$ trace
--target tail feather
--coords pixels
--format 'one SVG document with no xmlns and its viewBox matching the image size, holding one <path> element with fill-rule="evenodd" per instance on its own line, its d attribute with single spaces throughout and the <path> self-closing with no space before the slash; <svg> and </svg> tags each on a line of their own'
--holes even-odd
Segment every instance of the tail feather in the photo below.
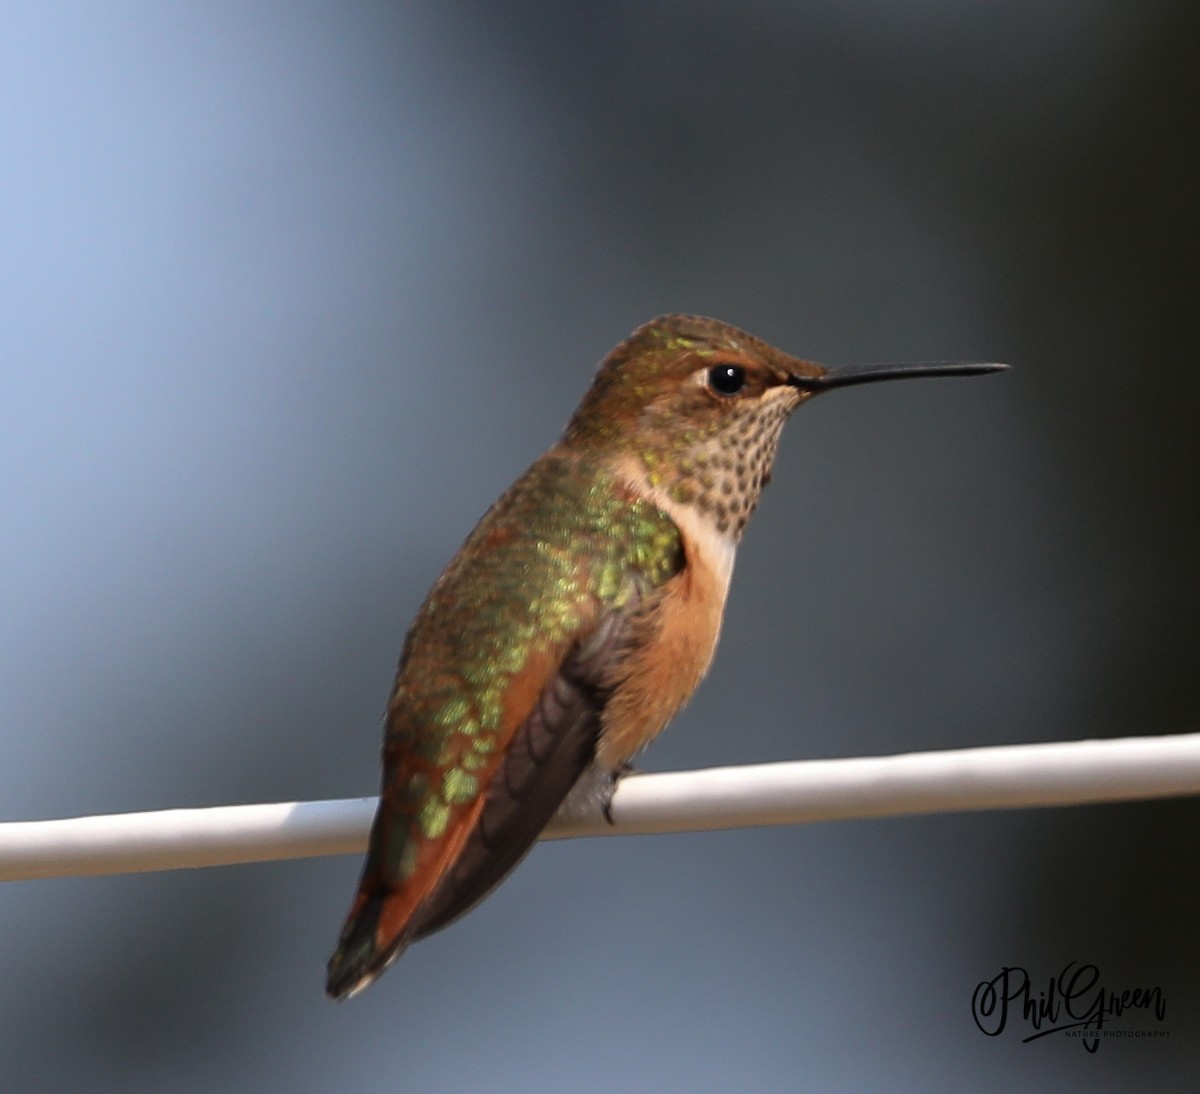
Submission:
<svg viewBox="0 0 1200 1094">
<path fill-rule="evenodd" d="M 344 926 L 335 951 L 328 963 L 326 991 L 329 997 L 338 1000 L 350 998 L 368 986 L 404 952 L 412 938 L 412 931 L 404 930 L 390 938 L 380 939 L 380 921 L 386 914 L 389 897 L 394 898 L 385 886 L 367 890 L 365 885 Z"/>
</svg>

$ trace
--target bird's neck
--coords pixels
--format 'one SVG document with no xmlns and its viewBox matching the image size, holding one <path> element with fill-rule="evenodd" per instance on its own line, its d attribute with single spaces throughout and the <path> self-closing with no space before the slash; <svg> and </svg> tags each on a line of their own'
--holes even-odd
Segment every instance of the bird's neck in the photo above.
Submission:
<svg viewBox="0 0 1200 1094">
<path fill-rule="evenodd" d="M 688 554 L 702 556 L 726 589 L 732 574 L 742 524 L 730 521 L 727 510 L 720 506 L 721 491 L 720 484 L 698 491 L 688 483 L 681 484 L 677 479 L 666 480 L 644 461 L 635 457 L 623 456 L 614 463 L 613 472 L 636 496 L 654 505 L 667 515 L 680 531 Z"/>
</svg>

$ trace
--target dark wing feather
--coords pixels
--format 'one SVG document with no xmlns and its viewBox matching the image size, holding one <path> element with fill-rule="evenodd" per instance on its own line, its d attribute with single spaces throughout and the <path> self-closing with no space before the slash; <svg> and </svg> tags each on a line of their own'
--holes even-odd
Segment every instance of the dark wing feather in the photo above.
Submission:
<svg viewBox="0 0 1200 1094">
<path fill-rule="evenodd" d="M 606 682 L 633 613 L 609 611 L 583 648 L 576 648 L 544 687 L 531 713 L 516 731 L 502 763 L 490 782 L 481 816 L 451 870 L 425 902 L 416 918 L 412 939 L 419 939 L 445 926 L 481 901 L 524 857 L 594 757 L 608 691 Z"/>
</svg>

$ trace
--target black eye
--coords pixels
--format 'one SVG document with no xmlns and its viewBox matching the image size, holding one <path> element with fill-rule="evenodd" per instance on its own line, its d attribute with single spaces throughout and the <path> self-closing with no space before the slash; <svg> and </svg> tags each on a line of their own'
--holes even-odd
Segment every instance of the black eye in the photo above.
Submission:
<svg viewBox="0 0 1200 1094">
<path fill-rule="evenodd" d="M 731 364 L 723 364 L 712 367 L 707 374 L 707 381 L 712 390 L 722 395 L 728 396 L 736 394 L 744 387 L 746 379 L 745 369 L 740 366 Z"/>
</svg>

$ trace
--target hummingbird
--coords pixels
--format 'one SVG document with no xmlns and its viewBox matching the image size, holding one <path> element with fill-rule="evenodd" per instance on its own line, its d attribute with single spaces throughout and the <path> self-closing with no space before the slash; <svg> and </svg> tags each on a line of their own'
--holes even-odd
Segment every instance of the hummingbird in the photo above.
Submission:
<svg viewBox="0 0 1200 1094">
<path fill-rule="evenodd" d="M 825 366 L 788 355 L 743 330 L 710 318 L 673 313 L 645 323 L 608 354 L 561 437 L 485 514 L 433 587 L 408 631 L 385 716 L 381 792 L 360 884 L 327 971 L 327 994 L 347 999 L 374 981 L 413 942 L 447 925 L 483 899 L 520 861 L 558 810 L 605 809 L 631 759 L 669 723 L 703 679 L 715 652 L 737 547 L 771 473 L 782 428 L 794 409 L 819 393 L 845 385 L 911 377 L 979 374 L 1006 368 L 996 363 L 954 362 Z"/>
</svg>

